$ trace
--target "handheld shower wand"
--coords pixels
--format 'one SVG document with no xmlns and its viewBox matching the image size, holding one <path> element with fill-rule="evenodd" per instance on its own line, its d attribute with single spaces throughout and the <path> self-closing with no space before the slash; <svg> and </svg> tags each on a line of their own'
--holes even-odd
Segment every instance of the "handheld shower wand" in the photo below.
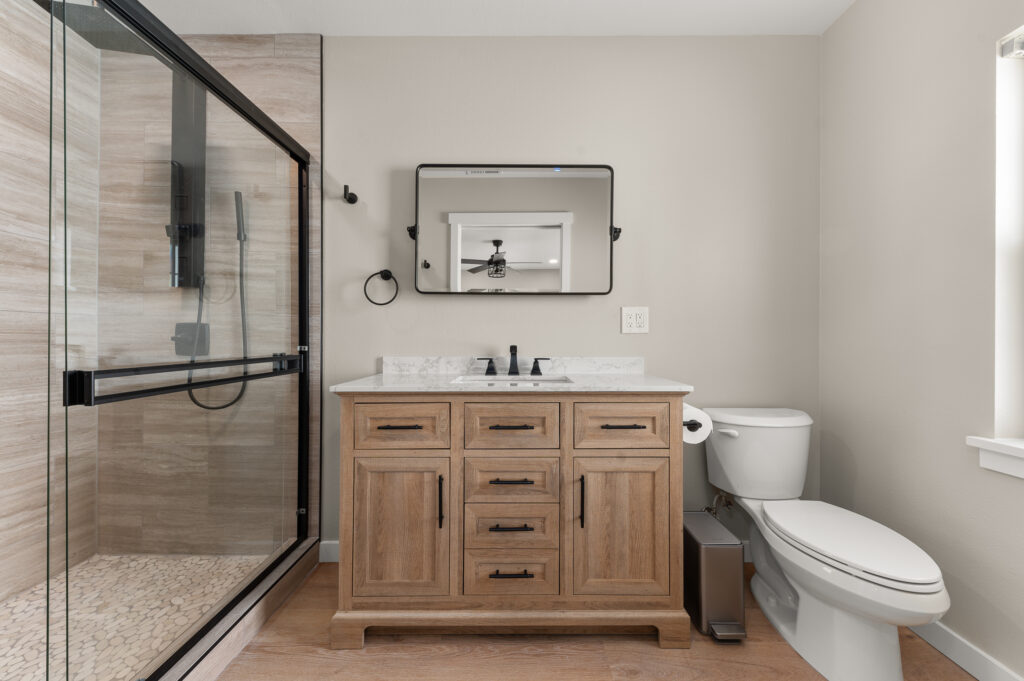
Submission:
<svg viewBox="0 0 1024 681">
<path fill-rule="evenodd" d="M 239 292 L 243 358 L 248 358 L 247 310 L 245 290 L 245 243 L 247 239 L 243 209 L 243 200 L 241 191 L 234 192 L 237 231 L 236 236 L 239 247 Z M 204 403 L 197 398 L 191 389 L 187 390 L 190 400 L 196 405 L 204 409 L 213 410 L 225 409 L 237 403 L 245 394 L 247 383 L 243 381 L 236 396 L 225 404 L 213 406 Z M 200 276 L 198 283 L 198 300 L 196 329 L 201 327 L 203 309 L 203 300 L 205 288 L 205 276 Z M 197 332 L 190 361 L 195 362 L 199 346 L 200 337 Z M 189 370 L 186 382 L 191 383 L 193 371 Z M 248 375 L 248 365 L 243 365 L 243 375 Z"/>
</svg>

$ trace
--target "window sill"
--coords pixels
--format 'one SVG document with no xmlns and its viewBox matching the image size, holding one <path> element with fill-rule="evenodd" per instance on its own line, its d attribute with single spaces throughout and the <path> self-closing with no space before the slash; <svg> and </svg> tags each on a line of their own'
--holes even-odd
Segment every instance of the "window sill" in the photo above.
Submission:
<svg viewBox="0 0 1024 681">
<path fill-rule="evenodd" d="M 1024 478 L 1024 439 L 1010 438 L 991 438 L 975 436 L 967 436 L 966 441 L 967 446 L 979 448 L 979 465 L 983 468 L 1020 478 Z"/>
</svg>

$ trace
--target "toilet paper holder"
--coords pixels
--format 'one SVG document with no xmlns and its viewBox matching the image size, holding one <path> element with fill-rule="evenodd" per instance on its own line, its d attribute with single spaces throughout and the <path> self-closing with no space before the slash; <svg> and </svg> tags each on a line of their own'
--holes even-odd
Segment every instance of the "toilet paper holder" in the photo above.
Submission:
<svg viewBox="0 0 1024 681">
<path fill-rule="evenodd" d="M 700 429 L 702 425 L 699 420 L 694 419 L 683 421 L 682 425 L 690 432 L 695 432 Z"/>
</svg>

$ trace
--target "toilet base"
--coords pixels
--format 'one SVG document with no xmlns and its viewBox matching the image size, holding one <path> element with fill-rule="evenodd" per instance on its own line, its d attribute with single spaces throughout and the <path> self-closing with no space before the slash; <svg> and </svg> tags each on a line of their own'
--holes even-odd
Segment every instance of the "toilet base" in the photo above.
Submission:
<svg viewBox="0 0 1024 681">
<path fill-rule="evenodd" d="M 903 681 L 902 669 L 897 628 L 893 625 L 865 618 L 837 608 L 822 601 L 790 581 L 798 596 L 798 601 L 795 608 L 777 597 L 767 582 L 755 574 L 751 582 L 752 592 L 762 611 L 787 642 L 809 663 L 829 681 Z"/>
</svg>

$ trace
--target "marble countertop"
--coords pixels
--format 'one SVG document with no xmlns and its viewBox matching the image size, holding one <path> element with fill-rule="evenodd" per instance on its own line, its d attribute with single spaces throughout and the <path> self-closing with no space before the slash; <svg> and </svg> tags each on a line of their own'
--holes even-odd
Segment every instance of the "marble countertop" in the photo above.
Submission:
<svg viewBox="0 0 1024 681">
<path fill-rule="evenodd" d="M 385 357 L 382 362 L 383 372 L 374 375 L 333 385 L 329 389 L 336 393 L 405 393 L 428 392 L 514 393 L 529 392 L 561 393 L 570 392 L 692 392 L 693 386 L 673 380 L 646 375 L 643 371 L 643 358 L 553 358 L 541 365 L 546 376 L 567 376 L 571 382 L 547 382 L 531 379 L 529 373 L 533 358 L 519 357 L 519 367 L 523 375 L 513 381 L 506 380 L 508 359 L 496 358 L 499 375 L 492 381 L 457 382 L 460 376 L 484 376 L 486 363 L 467 357 Z"/>
</svg>

